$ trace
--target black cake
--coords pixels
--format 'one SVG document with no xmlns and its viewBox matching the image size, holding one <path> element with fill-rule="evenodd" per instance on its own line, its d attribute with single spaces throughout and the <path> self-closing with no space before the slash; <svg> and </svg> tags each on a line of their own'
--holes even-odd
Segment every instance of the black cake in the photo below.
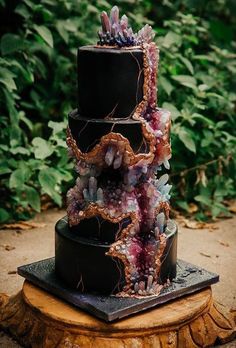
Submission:
<svg viewBox="0 0 236 348">
<path fill-rule="evenodd" d="M 158 56 L 158 50 L 153 40 L 153 33 L 150 26 L 146 26 L 135 35 L 129 26 L 126 15 L 119 19 L 118 9 L 114 6 L 109 19 L 105 12 L 102 13 L 102 30 L 99 34 L 99 42 L 94 46 L 86 46 L 78 49 L 78 108 L 69 114 L 67 141 L 70 154 L 75 158 L 75 169 L 78 174 L 75 186 L 67 192 L 67 216 L 56 224 L 56 241 L 55 264 L 56 275 L 68 286 L 79 291 L 106 294 L 113 294 L 117 296 L 141 296 L 158 295 L 163 288 L 167 286 L 176 275 L 177 245 L 177 229 L 175 224 L 169 217 L 169 195 L 168 174 L 159 175 L 162 169 L 169 169 L 169 161 L 171 154 L 169 137 L 170 121 L 170 113 L 157 107 L 156 95 L 157 91 L 156 85 Z"/>
</svg>

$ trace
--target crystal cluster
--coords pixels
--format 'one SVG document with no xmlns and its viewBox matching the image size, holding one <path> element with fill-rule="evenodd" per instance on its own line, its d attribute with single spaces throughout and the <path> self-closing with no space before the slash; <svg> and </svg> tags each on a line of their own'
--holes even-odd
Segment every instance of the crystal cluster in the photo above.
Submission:
<svg viewBox="0 0 236 348">
<path fill-rule="evenodd" d="M 104 10 L 101 15 L 102 30 L 98 32 L 99 40 L 98 45 L 125 47 L 142 45 L 144 43 L 150 43 L 154 37 L 154 33 L 151 26 L 146 25 L 140 30 L 135 34 L 132 29 L 128 24 L 128 19 L 126 15 L 124 15 L 119 19 L 119 10 L 117 6 L 114 6 L 110 12 L 110 17 Z"/>
<path fill-rule="evenodd" d="M 132 29 L 128 28 L 128 21 L 126 16 L 119 18 L 118 8 L 114 7 L 109 18 L 106 13 L 102 13 L 103 32 L 99 33 L 100 39 L 100 44 L 125 46 L 142 43 L 144 59 L 144 73 L 143 100 L 138 104 L 132 117 L 142 123 L 143 140 L 149 146 L 149 151 L 144 153 L 134 153 L 127 139 L 120 134 L 111 132 L 103 136 L 100 140 L 89 152 L 83 153 L 77 147 L 69 129 L 67 141 L 70 152 L 77 159 L 75 168 L 78 174 L 76 185 L 68 191 L 67 200 L 69 225 L 77 225 L 83 219 L 99 216 L 114 223 L 122 222 L 129 217 L 130 223 L 117 233 L 116 241 L 111 245 L 107 255 L 121 260 L 124 265 L 126 283 L 120 296 L 135 296 L 158 295 L 163 287 L 160 277 L 161 262 L 166 244 L 166 230 L 172 231 L 174 226 L 169 217 L 169 202 L 171 185 L 168 184 L 168 174 L 157 175 L 163 167 L 169 170 L 169 161 L 171 154 L 169 135 L 170 129 L 170 112 L 157 108 L 156 94 L 157 96 L 156 80 L 158 53 L 156 45 L 152 42 L 152 33 L 150 27 L 145 27 L 137 34 L 133 34 Z"/>
</svg>

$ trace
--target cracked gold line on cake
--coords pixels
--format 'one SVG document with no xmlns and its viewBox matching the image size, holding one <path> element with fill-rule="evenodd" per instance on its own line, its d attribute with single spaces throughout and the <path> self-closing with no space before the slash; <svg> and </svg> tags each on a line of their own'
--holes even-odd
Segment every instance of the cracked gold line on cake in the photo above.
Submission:
<svg viewBox="0 0 236 348">
<path fill-rule="evenodd" d="M 119 10 L 115 5 L 109 16 L 104 11 L 101 15 L 102 25 L 97 44 L 93 46 L 85 46 L 78 49 L 78 108 L 70 113 L 68 119 L 67 142 L 70 154 L 74 159 L 77 178 L 74 186 L 67 192 L 67 221 L 59 221 L 56 226 L 56 255 L 55 259 L 56 273 L 67 285 L 80 291 L 100 293 L 128 297 L 158 296 L 162 289 L 170 284 L 176 273 L 177 226 L 169 217 L 170 207 L 169 203 L 171 186 L 168 181 L 169 160 L 171 156 L 170 137 L 170 112 L 157 107 L 157 69 L 159 57 L 159 50 L 153 41 L 154 35 L 151 27 L 147 25 L 137 33 L 133 32 L 125 15 L 119 18 Z"/>
</svg>

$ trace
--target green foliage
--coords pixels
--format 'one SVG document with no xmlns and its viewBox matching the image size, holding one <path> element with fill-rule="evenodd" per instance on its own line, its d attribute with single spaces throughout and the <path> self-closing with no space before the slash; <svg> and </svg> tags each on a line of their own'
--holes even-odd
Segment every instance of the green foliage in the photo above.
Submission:
<svg viewBox="0 0 236 348">
<path fill-rule="evenodd" d="M 96 35 L 99 24 L 99 13 L 117 3 L 122 11 L 127 13 L 137 28 L 147 22 L 153 24 L 154 28 L 158 32 L 157 41 L 161 51 L 159 78 L 159 105 L 171 110 L 173 119 L 172 134 L 173 159 L 172 164 L 172 179 L 174 186 L 174 197 L 171 204 L 176 204 L 183 209 L 188 210 L 188 203 L 195 202 L 201 206 L 197 217 L 202 219 L 204 210 L 210 210 L 214 217 L 225 211 L 224 200 L 235 195 L 235 165 L 236 121 L 234 116 L 236 96 L 235 88 L 236 56 L 233 52 L 235 47 L 235 34 L 234 1 L 225 0 L 207 1 L 178 0 L 171 2 L 164 0 L 157 5 L 154 0 L 120 0 L 108 2 L 104 0 L 82 1 L 72 0 L 22 0 L 21 2 L 13 1 L 0 1 L 2 15 L 1 31 L 0 86 L 0 175 L 1 189 L 0 222 L 16 219 L 26 219 L 35 211 L 40 211 L 42 194 L 50 197 L 60 207 L 63 203 L 61 198 L 72 184 L 73 164 L 68 160 L 65 142 L 67 112 L 76 107 L 76 54 L 78 46 L 96 42 Z"/>
<path fill-rule="evenodd" d="M 172 174 L 173 183 L 176 188 L 175 195 L 175 203 L 184 210 L 189 210 L 188 202 L 196 202 L 201 208 L 197 214 L 197 218 L 203 218 L 203 211 L 208 210 L 214 218 L 221 213 L 228 214 L 223 202 L 226 198 L 235 196 L 235 160 L 236 130 L 235 109 L 236 93 L 235 88 L 236 56 L 234 52 L 235 44 L 232 40 L 233 35 L 228 35 L 229 30 L 232 34 L 235 29 L 235 18 L 231 17 L 229 9 L 233 2 L 228 1 L 204 2 L 178 1 L 167 6 L 176 14 L 173 18 L 165 20 L 161 29 L 162 35 L 157 38 L 161 52 L 160 77 L 159 99 L 164 102 L 162 106 L 171 109 L 173 117 L 172 138 L 173 159 L 172 164 L 173 169 Z M 219 37 L 219 26 L 226 34 Z M 225 17 L 223 21 L 222 10 Z M 185 10 L 180 12 L 184 6 Z"/>
</svg>

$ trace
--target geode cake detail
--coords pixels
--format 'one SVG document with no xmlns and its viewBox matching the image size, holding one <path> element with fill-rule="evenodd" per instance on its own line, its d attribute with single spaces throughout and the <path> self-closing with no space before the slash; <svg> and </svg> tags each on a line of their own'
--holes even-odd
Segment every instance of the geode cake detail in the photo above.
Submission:
<svg viewBox="0 0 236 348">
<path fill-rule="evenodd" d="M 110 18 L 104 10 L 101 15 L 102 30 L 99 30 L 98 34 L 99 38 L 98 45 L 105 46 L 103 45 L 111 46 L 126 47 L 135 46 L 139 46 L 145 43 L 151 43 L 154 37 L 155 36 L 151 26 L 147 24 L 140 30 L 136 33 L 134 33 L 132 28 L 128 24 L 128 19 L 126 15 L 123 15 L 119 20 L 119 10 L 117 6 L 115 6 L 111 9 Z"/>
<path fill-rule="evenodd" d="M 78 175 L 75 186 L 67 192 L 67 210 L 69 225 L 72 229 L 78 226 L 82 220 L 97 217 L 115 224 L 121 224 L 126 219 L 130 222 L 118 231 L 113 242 L 106 254 L 108 258 L 118 259 L 123 264 L 125 276 L 125 284 L 117 296 L 158 295 L 165 284 L 160 280 L 160 273 L 167 241 L 166 232 L 172 233 L 176 231 L 176 226 L 169 218 L 170 207 L 169 202 L 171 185 L 168 184 L 168 174 L 156 176 L 162 168 L 169 169 L 169 160 L 171 156 L 171 152 L 169 135 L 170 131 L 170 115 L 169 111 L 157 108 L 157 90 L 156 86 L 158 58 L 158 49 L 153 41 L 152 43 L 153 33 L 148 26 L 137 34 L 133 34 L 128 26 L 127 17 L 122 17 L 120 21 L 117 7 L 113 7 L 110 18 L 103 12 L 102 17 L 102 30 L 99 34 L 100 40 L 97 45 L 107 46 L 115 50 L 132 50 L 132 46 L 138 45 L 142 52 L 144 65 L 139 67 L 143 74 L 143 94 L 142 99 L 135 107 L 127 119 L 140 122 L 144 147 L 134 151 L 128 138 L 119 133 L 113 131 L 115 124 L 122 121 L 112 115 L 106 115 L 104 122 L 111 122 L 111 127 L 109 131 L 96 141 L 96 145 L 91 144 L 88 151 L 81 151 L 72 130 L 68 127 L 67 142 L 70 153 L 75 159 L 75 168 Z M 86 130 L 86 125 L 95 120 L 89 118 L 84 124 L 78 135 Z"/>
</svg>

